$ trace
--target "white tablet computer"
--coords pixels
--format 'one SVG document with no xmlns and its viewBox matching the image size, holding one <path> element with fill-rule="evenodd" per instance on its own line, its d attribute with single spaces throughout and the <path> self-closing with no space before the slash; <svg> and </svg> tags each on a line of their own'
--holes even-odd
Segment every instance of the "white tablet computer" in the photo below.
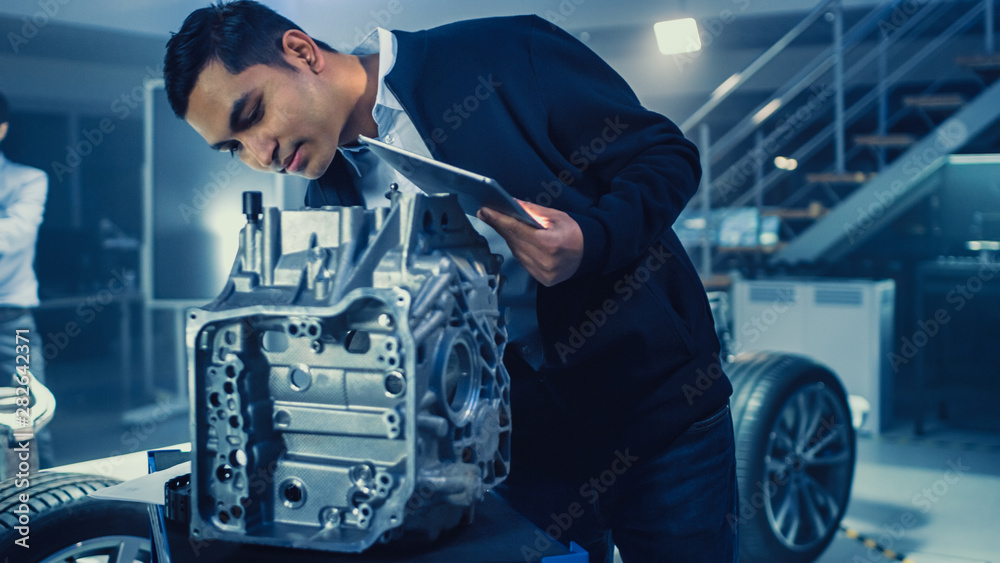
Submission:
<svg viewBox="0 0 1000 563">
<path fill-rule="evenodd" d="M 516 218 L 527 224 L 536 228 L 543 228 L 522 206 L 493 179 L 395 147 L 377 140 L 359 135 L 359 142 L 424 191 L 428 193 L 449 193 L 456 194 L 463 209 L 467 214 L 475 215 L 480 207 L 487 207 Z"/>
</svg>

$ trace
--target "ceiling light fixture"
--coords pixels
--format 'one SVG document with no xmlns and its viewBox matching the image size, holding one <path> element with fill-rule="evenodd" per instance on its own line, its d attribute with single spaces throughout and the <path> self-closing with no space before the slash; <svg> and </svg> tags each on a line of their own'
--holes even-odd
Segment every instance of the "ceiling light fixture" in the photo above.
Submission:
<svg viewBox="0 0 1000 563">
<path fill-rule="evenodd" d="M 654 30 L 660 52 L 666 55 L 673 55 L 694 52 L 701 50 L 702 46 L 697 24 L 693 18 L 685 18 L 674 20 L 662 21 L 654 24 Z"/>
</svg>

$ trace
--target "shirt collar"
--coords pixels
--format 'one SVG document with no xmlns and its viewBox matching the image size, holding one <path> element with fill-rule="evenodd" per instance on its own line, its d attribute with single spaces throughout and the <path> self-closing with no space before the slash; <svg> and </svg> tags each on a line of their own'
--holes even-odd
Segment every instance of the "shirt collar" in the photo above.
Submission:
<svg viewBox="0 0 1000 563">
<path fill-rule="evenodd" d="M 403 111 L 402 107 L 396 98 L 387 88 L 385 84 L 385 78 L 392 69 L 395 63 L 397 48 L 396 39 L 392 32 L 383 28 L 377 28 L 367 35 L 349 54 L 356 56 L 360 56 L 379 53 L 379 60 L 378 79 L 375 103 L 372 111 L 372 115 L 381 134 L 382 124 L 387 120 L 389 112 Z M 338 148 L 355 172 L 360 174 L 357 159 L 368 148 L 360 146 L 342 147 Z"/>
<path fill-rule="evenodd" d="M 392 94 L 387 89 L 384 82 L 387 75 L 392 69 L 396 60 L 397 45 L 396 39 L 392 32 L 383 28 L 376 28 L 349 54 L 357 56 L 379 53 L 379 58 L 378 82 L 375 105 L 377 109 L 380 106 L 401 111 L 402 107 Z"/>
</svg>

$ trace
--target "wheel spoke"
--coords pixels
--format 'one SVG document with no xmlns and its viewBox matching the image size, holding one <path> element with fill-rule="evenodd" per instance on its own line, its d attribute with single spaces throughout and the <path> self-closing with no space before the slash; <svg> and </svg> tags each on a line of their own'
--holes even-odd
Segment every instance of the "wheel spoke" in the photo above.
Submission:
<svg viewBox="0 0 1000 563">
<path fill-rule="evenodd" d="M 824 465 L 831 465 L 843 463 L 849 460 L 849 454 L 846 450 L 830 456 L 820 457 L 809 455 L 803 457 L 803 461 L 809 466 Z"/>
<path fill-rule="evenodd" d="M 117 553 L 113 563 L 133 563 L 139 559 L 139 555 L 147 545 L 148 541 L 137 537 L 124 537 L 117 546 Z"/>
<path fill-rule="evenodd" d="M 95 556 L 106 557 L 109 563 L 133 563 L 137 561 L 150 562 L 151 543 L 148 538 L 133 536 L 115 535 L 113 536 L 102 536 L 81 541 L 65 548 L 51 555 L 46 561 L 61 562 L 71 562 L 85 559 L 89 560 Z"/>
<path fill-rule="evenodd" d="M 798 484 L 793 482 L 790 487 L 790 495 L 793 495 L 793 501 L 790 506 L 790 511 L 791 517 L 789 530 L 785 536 L 790 543 L 795 545 L 801 522 L 801 514 L 800 501 L 801 493 Z"/>
<path fill-rule="evenodd" d="M 767 473 L 786 473 L 789 469 L 789 464 L 783 460 L 769 456 L 767 456 L 765 461 Z"/>
<path fill-rule="evenodd" d="M 774 484 L 776 480 L 785 483 L 767 503 L 768 520 L 775 538 L 787 547 L 795 550 L 810 549 L 817 545 L 835 528 L 842 509 L 839 497 L 845 489 L 842 483 L 844 473 L 839 469 L 852 461 L 851 430 L 843 421 L 850 419 L 836 388 L 820 381 L 798 386 L 787 399 L 772 424 L 765 452 L 763 478 Z"/>
<path fill-rule="evenodd" d="M 788 487 L 778 512 L 775 516 L 775 522 L 779 531 L 783 530 L 785 522 L 785 519 L 789 511 L 791 505 L 794 502 L 793 497 L 797 495 L 794 485 Z"/>
<path fill-rule="evenodd" d="M 805 435 L 800 436 L 800 442 L 804 445 L 808 445 L 814 435 L 815 436 L 821 422 L 823 413 L 823 395 L 819 392 L 813 392 L 812 394 L 814 398 L 812 416 L 809 422 Z"/>
<path fill-rule="evenodd" d="M 808 423 L 809 413 L 808 403 L 805 391 L 801 391 L 796 396 L 796 418 L 797 426 L 796 430 L 797 444 L 797 453 L 806 444 L 808 439 L 806 433 Z"/>
<path fill-rule="evenodd" d="M 795 450 L 795 444 L 794 440 L 785 428 L 782 428 L 780 424 L 774 428 L 775 437 L 778 441 L 780 446 L 784 448 L 787 453 Z"/>
<path fill-rule="evenodd" d="M 814 459 L 816 455 L 832 442 L 834 438 L 838 437 L 841 429 L 837 426 L 832 426 L 829 433 L 803 453 L 803 457 L 810 459 Z"/>
<path fill-rule="evenodd" d="M 817 533 L 817 537 L 823 537 L 826 533 L 827 529 L 827 525 L 819 511 L 819 509 L 809 491 L 805 490 L 802 495 L 803 501 L 804 499 L 805 508 L 808 512 L 814 527 Z"/>
<path fill-rule="evenodd" d="M 812 476 L 807 473 L 802 473 L 803 480 L 817 495 L 817 499 L 828 508 L 830 516 L 838 514 L 840 509 L 839 504 L 832 494 L 822 485 L 815 480 Z"/>
</svg>

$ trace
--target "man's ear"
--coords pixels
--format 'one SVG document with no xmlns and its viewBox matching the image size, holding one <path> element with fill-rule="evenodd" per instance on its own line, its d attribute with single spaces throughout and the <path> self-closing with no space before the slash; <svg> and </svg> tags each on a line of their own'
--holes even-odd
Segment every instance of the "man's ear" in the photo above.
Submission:
<svg viewBox="0 0 1000 563">
<path fill-rule="evenodd" d="M 294 67 L 298 69 L 308 69 L 315 73 L 321 72 L 325 66 L 325 59 L 321 50 L 308 34 L 300 30 L 290 29 L 283 34 L 282 41 L 283 51 L 287 61 Z"/>
<path fill-rule="evenodd" d="M 0 123 L 0 142 L 2 142 L 6 136 L 8 131 L 9 123 L 7 122 L 3 122 L 5 123 Z"/>
</svg>

